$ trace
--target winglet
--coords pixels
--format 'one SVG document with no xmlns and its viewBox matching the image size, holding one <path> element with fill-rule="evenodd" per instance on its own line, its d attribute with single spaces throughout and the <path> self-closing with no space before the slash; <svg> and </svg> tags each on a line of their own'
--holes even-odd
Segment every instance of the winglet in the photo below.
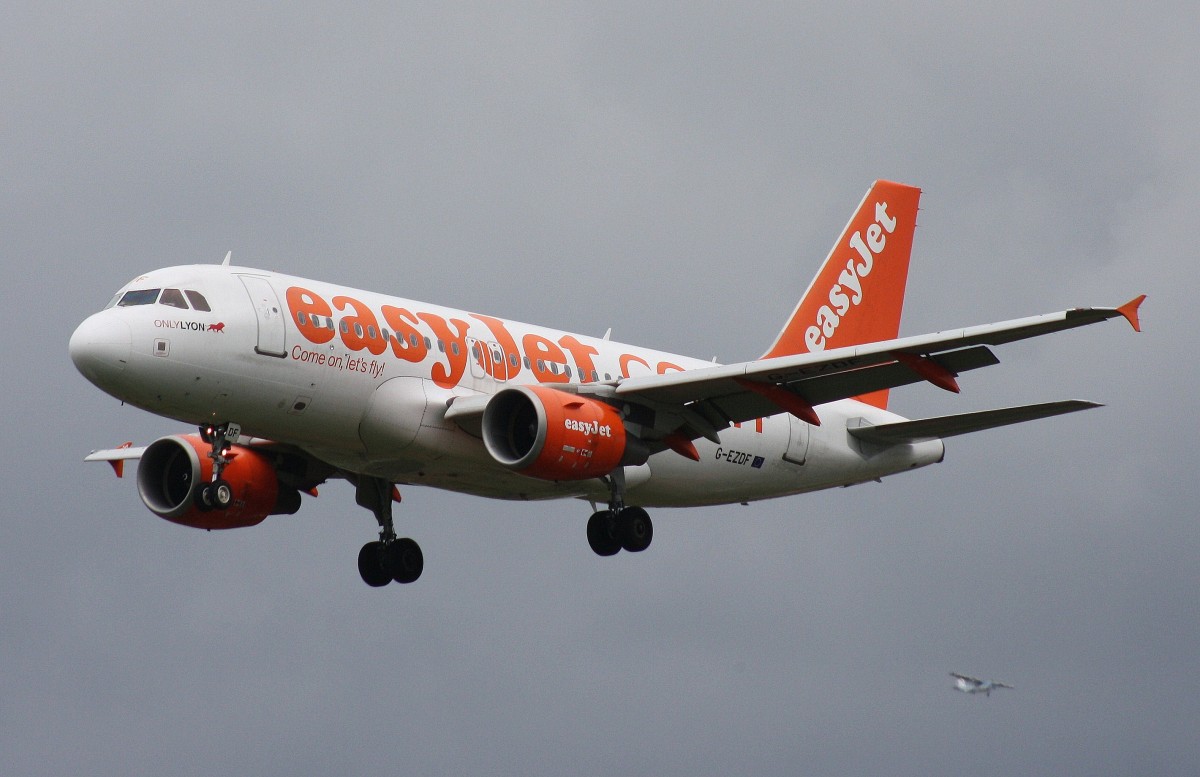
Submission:
<svg viewBox="0 0 1200 777">
<path fill-rule="evenodd" d="M 1146 298 L 1145 293 L 1117 308 L 1117 310 L 1130 324 L 1136 332 L 1141 332 L 1139 314 L 1139 308 Z"/>
<path fill-rule="evenodd" d="M 113 459 L 108 462 L 113 468 L 114 472 L 118 478 L 123 478 L 124 459 Z M 117 450 L 129 449 L 133 445 L 132 441 L 128 441 L 117 447 Z"/>
</svg>

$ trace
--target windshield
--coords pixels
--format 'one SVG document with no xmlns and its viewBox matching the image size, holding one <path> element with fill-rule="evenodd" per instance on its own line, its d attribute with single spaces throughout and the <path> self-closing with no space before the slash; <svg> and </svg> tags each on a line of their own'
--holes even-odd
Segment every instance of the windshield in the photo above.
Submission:
<svg viewBox="0 0 1200 777">
<path fill-rule="evenodd" d="M 126 292 L 117 305 L 123 307 L 153 304 L 157 299 L 161 289 L 145 289 L 143 290 L 133 290 Z"/>
</svg>

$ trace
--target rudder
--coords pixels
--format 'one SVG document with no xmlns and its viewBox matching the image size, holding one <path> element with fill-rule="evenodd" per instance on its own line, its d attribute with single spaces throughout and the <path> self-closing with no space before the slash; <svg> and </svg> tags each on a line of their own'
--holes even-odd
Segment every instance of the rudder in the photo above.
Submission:
<svg viewBox="0 0 1200 777">
<path fill-rule="evenodd" d="M 900 183 L 878 180 L 870 188 L 774 343 L 762 358 L 815 352 L 891 339 L 898 334 L 921 189 Z M 886 408 L 889 393 L 885 390 L 857 397 L 862 401 Z"/>
</svg>

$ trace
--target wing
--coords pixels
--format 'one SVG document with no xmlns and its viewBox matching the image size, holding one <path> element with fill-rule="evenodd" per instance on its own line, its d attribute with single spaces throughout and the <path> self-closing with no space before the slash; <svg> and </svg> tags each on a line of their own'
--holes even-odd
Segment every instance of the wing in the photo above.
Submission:
<svg viewBox="0 0 1200 777">
<path fill-rule="evenodd" d="M 949 675 L 959 680 L 978 685 L 982 685 L 982 681 L 977 678 L 956 673 L 952 672 Z"/>
<path fill-rule="evenodd" d="M 103 461 L 109 463 L 118 478 L 123 477 L 124 465 L 125 461 L 140 459 L 148 446 L 134 447 L 132 442 L 126 442 L 116 448 L 95 450 L 83 458 L 85 462 Z M 245 447 L 260 449 L 283 449 L 300 451 L 262 438 L 246 437 L 239 437 L 236 443 Z"/>
<path fill-rule="evenodd" d="M 1144 299 L 1144 295 L 1116 308 L 1078 308 L 1044 315 L 919 336 L 896 339 L 814 353 L 764 359 L 736 364 L 624 379 L 615 388 L 616 397 L 664 409 L 676 408 L 686 423 L 682 433 L 714 439 L 716 431 L 732 424 L 787 411 L 811 423 L 820 424 L 814 406 L 887 388 L 927 381 L 951 391 L 959 390 L 954 378 L 961 372 L 999 363 L 989 347 L 1123 317 L 1139 332 L 1138 308 Z M 996 422 L 998 418 L 974 420 Z"/>
<path fill-rule="evenodd" d="M 87 455 L 84 460 L 88 462 L 95 461 L 104 461 L 110 464 L 118 478 L 123 477 L 124 461 L 140 459 L 145 450 L 145 446 L 133 447 L 132 442 L 127 442 L 115 448 L 111 449 L 96 450 Z"/>
</svg>

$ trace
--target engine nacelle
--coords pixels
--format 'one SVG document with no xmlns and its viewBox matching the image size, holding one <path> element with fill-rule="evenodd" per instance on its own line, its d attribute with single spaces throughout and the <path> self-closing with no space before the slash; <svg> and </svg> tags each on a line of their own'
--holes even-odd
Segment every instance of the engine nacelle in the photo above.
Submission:
<svg viewBox="0 0 1200 777">
<path fill-rule="evenodd" d="M 612 406 L 596 400 L 540 386 L 516 386 L 501 390 L 488 403 L 483 414 L 482 429 L 484 442 L 491 456 L 498 462 L 525 475 L 548 480 L 583 480 L 606 475 L 621 464 L 626 455 L 628 443 L 621 417 Z"/>
<path fill-rule="evenodd" d="M 196 506 L 196 491 L 211 480 L 214 462 L 207 456 L 212 447 L 197 435 L 178 435 L 161 438 L 149 445 L 142 455 L 137 472 L 138 491 L 144 504 L 159 517 L 186 526 L 207 529 L 228 529 L 257 525 L 268 515 L 279 512 L 295 512 L 298 500 L 287 499 L 294 491 L 281 488 L 274 467 L 264 455 L 251 449 L 235 445 L 227 454 L 231 462 L 222 470 L 222 478 L 232 486 L 234 501 L 228 508 L 203 511 Z"/>
</svg>

